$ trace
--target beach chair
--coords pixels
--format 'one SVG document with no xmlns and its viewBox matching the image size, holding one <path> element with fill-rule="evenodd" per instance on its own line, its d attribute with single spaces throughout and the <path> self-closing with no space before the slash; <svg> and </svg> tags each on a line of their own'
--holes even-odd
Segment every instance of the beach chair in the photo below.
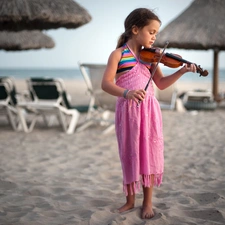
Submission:
<svg viewBox="0 0 225 225">
<path fill-rule="evenodd" d="M 13 130 L 17 131 L 20 130 L 21 126 L 20 127 L 20 122 L 17 109 L 17 105 L 16 90 L 13 78 L 9 77 L 0 77 L 0 115 L 6 117 Z"/>
<path fill-rule="evenodd" d="M 214 110 L 216 109 L 218 104 L 217 103 L 214 99 L 214 97 L 211 91 L 210 90 L 198 89 L 196 90 L 190 90 L 184 93 L 182 97 L 181 96 L 184 107 L 188 110 Z"/>
<path fill-rule="evenodd" d="M 176 109 L 177 93 L 176 85 L 174 84 L 173 84 L 167 88 L 163 90 L 161 90 L 157 88 L 155 90 L 156 93 L 155 94 L 157 99 L 158 99 L 160 106 L 161 109 L 164 110 L 174 110 Z"/>
<path fill-rule="evenodd" d="M 31 132 L 36 124 L 37 119 L 41 116 L 47 126 L 52 126 L 55 117 L 63 129 L 68 135 L 74 133 L 78 120 L 80 114 L 79 114 L 78 110 L 69 106 L 69 102 L 67 98 L 67 94 L 64 87 L 64 83 L 62 79 L 40 78 L 31 78 L 27 80 L 28 89 L 30 94 L 31 101 L 19 102 L 18 105 L 18 109 L 25 109 L 28 113 L 32 111 L 31 124 L 28 128 L 28 122 L 22 115 L 20 118 L 23 122 L 23 130 L 26 132 Z"/>
<path fill-rule="evenodd" d="M 86 118 L 84 122 L 81 126 L 77 128 L 77 131 L 81 131 L 94 124 L 98 124 L 102 126 L 106 126 L 106 127 L 103 131 L 104 134 L 106 134 L 110 132 L 110 131 L 114 129 L 114 115 L 112 119 L 113 112 L 115 112 L 116 97 L 110 95 L 103 91 L 101 87 L 101 82 L 106 66 L 105 64 L 92 64 L 82 63 L 78 62 L 79 68 L 86 84 L 87 86 L 88 93 L 90 94 L 90 98 L 88 110 Z"/>
</svg>

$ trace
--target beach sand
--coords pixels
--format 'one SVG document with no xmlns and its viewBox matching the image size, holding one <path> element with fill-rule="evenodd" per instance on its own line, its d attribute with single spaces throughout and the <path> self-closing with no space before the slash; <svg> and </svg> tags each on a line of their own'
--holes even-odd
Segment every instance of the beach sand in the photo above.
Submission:
<svg viewBox="0 0 225 225">
<path fill-rule="evenodd" d="M 142 220 L 140 216 L 142 199 L 142 193 L 137 194 L 135 208 L 119 215 L 115 210 L 125 203 L 125 197 L 122 191 L 122 175 L 116 139 L 114 131 L 106 135 L 101 135 L 104 127 L 92 126 L 85 130 L 71 135 L 66 135 L 58 126 L 46 129 L 43 125 L 36 126 L 32 133 L 26 134 L 22 132 L 13 132 L 7 123 L 1 123 L 0 130 L 0 225 L 117 225 L 142 225 L 146 224 L 157 225 L 225 225 L 225 178 L 224 174 L 225 144 L 224 134 L 225 116 L 225 108 L 220 108 L 213 111 L 189 111 L 182 113 L 174 111 L 162 111 L 164 128 L 165 152 L 165 172 L 162 186 L 154 189 L 153 201 L 155 216 L 152 220 Z M 77 89 L 73 97 L 82 91 Z"/>
</svg>

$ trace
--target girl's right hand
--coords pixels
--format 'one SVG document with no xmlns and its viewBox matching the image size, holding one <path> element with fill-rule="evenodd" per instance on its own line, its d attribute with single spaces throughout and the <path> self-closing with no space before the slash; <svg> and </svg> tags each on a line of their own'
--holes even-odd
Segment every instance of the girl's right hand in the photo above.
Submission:
<svg viewBox="0 0 225 225">
<path fill-rule="evenodd" d="M 126 98 L 126 99 L 130 99 L 134 100 L 137 104 L 141 101 L 143 101 L 145 97 L 146 91 L 142 89 L 138 90 L 131 90 L 127 93 Z"/>
</svg>

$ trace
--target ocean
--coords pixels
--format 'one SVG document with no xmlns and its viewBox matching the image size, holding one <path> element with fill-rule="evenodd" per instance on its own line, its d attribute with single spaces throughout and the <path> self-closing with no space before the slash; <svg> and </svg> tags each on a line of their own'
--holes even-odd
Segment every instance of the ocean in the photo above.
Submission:
<svg viewBox="0 0 225 225">
<path fill-rule="evenodd" d="M 0 76 L 10 76 L 15 78 L 16 79 L 26 79 L 30 77 L 43 77 L 56 78 L 82 80 L 83 78 L 79 68 L 71 68 L 67 69 L 61 68 L 46 68 L 42 69 L 38 68 L 9 68 L 11 69 L 5 68 L 0 68 Z M 209 75 L 205 77 L 200 77 L 199 74 L 187 73 L 184 75 L 179 79 L 180 81 L 195 82 L 212 82 L 212 73 L 213 73 L 212 69 L 208 69 Z M 225 69 L 220 69 L 219 72 L 219 82 L 225 82 Z M 162 66 L 161 68 L 164 74 L 167 75 L 172 73 L 176 71 L 178 69 L 174 69 L 166 68 L 166 69 Z"/>
</svg>

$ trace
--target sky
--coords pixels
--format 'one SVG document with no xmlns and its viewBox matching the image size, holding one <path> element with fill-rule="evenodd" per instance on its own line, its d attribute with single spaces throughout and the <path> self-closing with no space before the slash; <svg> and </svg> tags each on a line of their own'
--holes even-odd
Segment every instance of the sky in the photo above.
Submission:
<svg viewBox="0 0 225 225">
<path fill-rule="evenodd" d="M 88 23 L 76 29 L 64 29 L 66 28 L 53 29 L 44 31 L 48 36 L 52 37 L 55 42 L 55 47 L 52 49 L 48 49 L 21 51 L 16 52 L 14 51 L 7 52 L 3 50 L 0 50 L 0 68 L 78 68 L 78 62 L 87 63 L 106 63 L 111 52 L 115 49 L 118 38 L 124 31 L 124 20 L 130 12 L 136 8 L 143 7 L 153 9 L 162 21 L 162 25 L 160 29 L 162 29 L 169 23 L 182 13 L 192 2 L 194 0 L 141 0 L 115 0 L 111 1 L 103 0 L 77 0 L 76 2 L 86 9 L 92 17 L 92 20 Z M 201 51 L 174 49 L 171 48 L 165 51 L 167 52 L 181 55 L 185 59 L 199 65 L 205 69 L 209 69 L 213 67 L 213 50 Z M 225 68 L 225 52 L 219 52 L 219 68 Z"/>
</svg>

